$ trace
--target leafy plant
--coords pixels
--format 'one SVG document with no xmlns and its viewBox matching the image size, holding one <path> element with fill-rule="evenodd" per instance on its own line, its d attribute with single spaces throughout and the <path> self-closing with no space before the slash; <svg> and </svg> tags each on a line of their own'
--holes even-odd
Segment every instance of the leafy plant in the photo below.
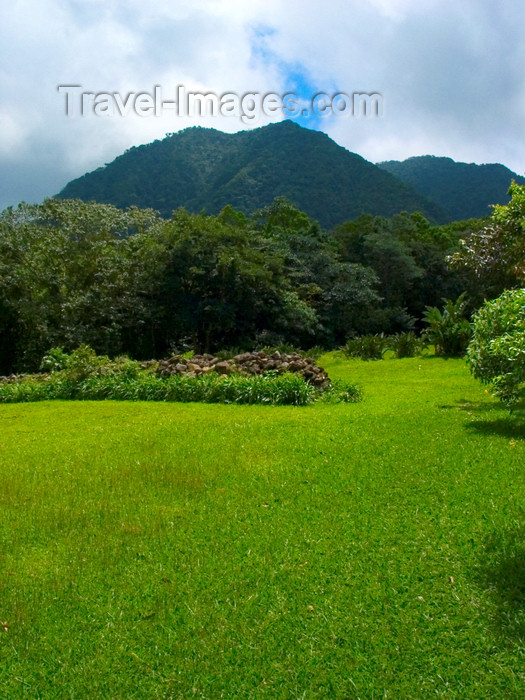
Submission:
<svg viewBox="0 0 525 700">
<path fill-rule="evenodd" d="M 61 348 L 57 347 L 49 350 L 47 354 L 43 358 L 40 367 L 41 371 L 46 372 L 54 372 L 61 371 L 67 368 L 70 360 L 70 355 Z"/>
<path fill-rule="evenodd" d="M 362 400 L 362 393 L 360 388 L 355 384 L 349 384 L 339 380 L 334 380 L 329 389 L 321 394 L 320 399 L 323 403 L 355 403 Z"/>
<path fill-rule="evenodd" d="M 348 357 L 354 357 L 366 360 L 378 360 L 382 359 L 388 345 L 387 338 L 381 334 L 375 334 L 373 335 L 366 335 L 349 339 L 341 349 L 344 354 Z"/>
<path fill-rule="evenodd" d="M 412 331 L 404 332 L 389 337 L 388 342 L 389 349 L 392 350 L 397 358 L 412 357 L 416 356 L 420 354 L 425 345 L 424 341 L 420 338 Z"/>
<path fill-rule="evenodd" d="M 461 356 L 465 354 L 472 332 L 472 328 L 465 314 L 466 303 L 465 298 L 465 292 L 454 301 L 450 300 L 444 300 L 445 304 L 442 311 L 436 307 L 427 307 L 424 316 L 424 320 L 428 325 L 423 334 L 423 340 L 434 346 L 436 355 L 443 356 Z"/>
<path fill-rule="evenodd" d="M 485 304 L 475 315 L 473 319 L 474 332 L 468 348 L 467 358 L 474 376 L 485 384 L 492 384 L 494 393 L 509 405 L 515 404 L 523 395 L 525 387 L 525 289 L 507 290 L 498 298 Z"/>
<path fill-rule="evenodd" d="M 98 356 L 92 348 L 86 345 L 82 345 L 71 353 L 63 371 L 66 377 L 73 382 L 79 382 L 96 373 L 105 365 L 110 363 L 109 357 L 103 356 Z"/>
</svg>

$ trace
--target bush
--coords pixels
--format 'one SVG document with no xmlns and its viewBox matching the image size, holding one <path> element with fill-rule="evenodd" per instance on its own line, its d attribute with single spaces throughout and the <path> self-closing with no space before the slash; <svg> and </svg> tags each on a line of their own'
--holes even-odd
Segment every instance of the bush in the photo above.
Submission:
<svg viewBox="0 0 525 700">
<path fill-rule="evenodd" d="M 327 403 L 355 403 L 362 400 L 362 393 L 358 386 L 353 384 L 347 384 L 339 380 L 334 380 L 327 391 L 322 392 L 320 396 L 320 401 Z"/>
<path fill-rule="evenodd" d="M 446 300 L 442 313 L 437 307 L 427 307 L 423 320 L 429 325 L 422 335 L 424 342 L 434 345 L 436 355 L 443 356 L 464 356 L 472 334 L 472 327 L 465 315 L 466 300 L 463 292 L 455 302 L 451 300 Z"/>
<path fill-rule="evenodd" d="M 51 348 L 43 358 L 40 367 L 41 371 L 46 372 L 51 372 L 51 373 L 64 370 L 69 365 L 70 357 L 61 347 Z"/>
<path fill-rule="evenodd" d="M 106 356 L 98 356 L 92 348 L 86 345 L 82 345 L 70 354 L 65 353 L 62 348 L 52 348 L 44 357 L 41 364 L 41 370 L 53 373 L 62 372 L 62 378 L 66 378 L 73 383 L 78 383 L 90 377 L 117 374 L 121 377 L 136 377 L 141 370 L 140 363 L 129 359 L 127 356 L 120 356 L 112 360 Z"/>
<path fill-rule="evenodd" d="M 388 341 L 386 337 L 382 335 L 376 334 L 374 335 L 366 335 L 349 339 L 341 349 L 345 356 L 350 357 L 359 358 L 365 360 L 378 360 L 382 359 L 384 354 L 388 347 Z"/>
<path fill-rule="evenodd" d="M 63 369 L 57 370 L 63 372 L 64 376 L 72 382 L 79 382 L 101 371 L 102 367 L 107 366 L 110 362 L 109 358 L 105 356 L 98 356 L 92 348 L 86 345 L 82 345 L 63 360 Z"/>
<path fill-rule="evenodd" d="M 409 332 L 401 333 L 389 337 L 388 342 L 388 346 L 394 353 L 397 358 L 414 357 L 420 354 L 425 346 L 425 342 L 412 331 Z"/>
<path fill-rule="evenodd" d="M 492 384 L 494 393 L 509 405 L 514 404 L 523 397 L 525 381 L 525 289 L 505 291 L 499 298 L 488 302 L 473 316 L 473 336 L 468 348 L 467 358 L 473 375 L 484 383 Z"/>
</svg>

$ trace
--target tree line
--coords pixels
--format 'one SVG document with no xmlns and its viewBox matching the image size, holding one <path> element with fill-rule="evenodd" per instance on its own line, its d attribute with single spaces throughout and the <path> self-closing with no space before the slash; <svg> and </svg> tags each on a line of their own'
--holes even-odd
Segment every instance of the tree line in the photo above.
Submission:
<svg viewBox="0 0 525 700">
<path fill-rule="evenodd" d="M 485 236 L 500 243 L 497 232 L 508 208 L 499 208 L 491 221 L 473 220 L 435 227 L 420 213 L 402 213 L 390 218 L 363 215 L 328 232 L 285 199 L 277 198 L 272 204 L 248 216 L 227 205 L 218 215 L 192 214 L 181 208 L 164 220 L 154 210 L 132 207 L 124 211 L 110 205 L 47 198 L 42 204 L 11 207 L 0 214 L 0 374 L 36 370 L 47 350 L 59 346 L 69 351 L 85 343 L 100 353 L 114 356 L 125 353 L 136 359 L 160 358 L 173 350 L 215 351 L 224 347 L 252 348 L 285 343 L 306 348 L 316 345 L 335 348 L 354 336 L 369 333 L 391 333 L 420 327 L 425 310 L 465 291 L 478 306 L 487 295 L 483 276 L 471 261 Z M 491 274 L 489 294 L 493 297 L 509 284 L 510 266 L 503 275 Z"/>
</svg>

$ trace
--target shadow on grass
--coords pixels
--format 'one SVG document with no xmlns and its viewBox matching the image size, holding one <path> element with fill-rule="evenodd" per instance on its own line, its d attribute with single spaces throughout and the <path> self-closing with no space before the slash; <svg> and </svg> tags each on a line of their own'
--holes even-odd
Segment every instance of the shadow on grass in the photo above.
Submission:
<svg viewBox="0 0 525 700">
<path fill-rule="evenodd" d="M 492 595 L 496 608 L 494 623 L 497 632 L 513 639 L 525 640 L 525 527 L 499 533 L 493 533 L 486 540 L 478 571 L 478 584 Z"/>
<path fill-rule="evenodd" d="M 477 414 L 506 413 L 505 417 L 496 418 L 491 420 L 481 420 L 477 419 L 466 424 L 466 429 L 480 434 L 489 435 L 498 435 L 502 437 L 521 440 L 525 440 L 525 404 L 521 403 L 516 406 L 511 410 L 506 409 L 504 405 L 499 401 L 490 400 L 481 402 L 473 402 L 461 399 L 453 405 L 444 405 L 440 406 L 441 409 L 450 410 L 458 410 L 466 412 L 470 415 Z"/>
<path fill-rule="evenodd" d="M 443 405 L 439 408 L 451 410 L 454 409 L 464 411 L 470 413 L 483 413 L 506 410 L 505 409 L 501 402 L 494 400 L 489 400 L 481 402 L 474 402 L 463 399 L 459 399 L 454 405 Z"/>
<path fill-rule="evenodd" d="M 474 421 L 466 425 L 466 429 L 483 435 L 495 435 L 516 440 L 525 440 L 525 418 L 517 416 L 512 417 L 486 421 Z"/>
</svg>

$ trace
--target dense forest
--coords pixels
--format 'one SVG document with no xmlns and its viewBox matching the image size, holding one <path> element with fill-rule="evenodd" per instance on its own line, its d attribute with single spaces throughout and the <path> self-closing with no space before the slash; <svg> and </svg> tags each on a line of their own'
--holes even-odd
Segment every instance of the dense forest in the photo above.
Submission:
<svg viewBox="0 0 525 700">
<path fill-rule="evenodd" d="M 426 155 L 409 158 L 404 161 L 387 161 L 378 163 L 379 166 L 406 183 L 410 185 L 440 206 L 445 212 L 449 221 L 488 216 L 492 212 L 491 205 L 498 204 L 507 204 L 509 200 L 508 193 L 509 183 L 513 180 L 520 185 L 525 185 L 525 177 L 520 176 L 500 164 L 478 164 L 457 162 L 450 158 Z"/>
<path fill-rule="evenodd" d="M 80 200 L 49 199 L 38 205 L 23 204 L 0 215 L 0 374 L 37 369 L 44 353 L 55 345 L 70 350 L 84 343 L 112 357 L 123 352 L 140 359 L 164 356 L 173 349 L 211 351 L 226 347 L 252 348 L 286 343 L 307 348 L 317 345 L 333 349 L 355 335 L 419 329 L 426 306 L 442 304 L 443 297 L 454 298 L 465 290 L 480 304 L 487 292 L 473 265 L 449 265 L 449 256 L 464 256 L 465 240 L 474 242 L 469 254 L 476 256 L 476 240 L 483 240 L 489 222 L 478 219 L 435 227 L 421 213 L 401 213 L 389 218 L 365 214 L 327 231 L 284 198 L 280 198 L 249 216 L 227 205 L 218 215 L 194 214 L 180 208 L 167 220 L 152 210 L 132 207 L 124 211 L 107 204 L 85 203 Z M 498 279 L 489 293 L 498 293 Z"/>
<path fill-rule="evenodd" d="M 231 134 L 199 127 L 192 127 L 149 144 L 130 149 L 109 164 L 70 182 L 58 196 L 112 204 L 124 208 L 131 206 L 152 208 L 168 219 L 176 208 L 185 207 L 189 212 L 218 214 L 227 204 L 249 215 L 272 202 L 276 196 L 284 196 L 324 227 L 329 228 L 367 212 L 374 215 L 391 216 L 401 211 L 420 211 L 434 223 L 450 222 L 442 208 L 391 174 L 337 144 L 324 133 L 303 128 L 289 120 L 263 127 Z"/>
</svg>

